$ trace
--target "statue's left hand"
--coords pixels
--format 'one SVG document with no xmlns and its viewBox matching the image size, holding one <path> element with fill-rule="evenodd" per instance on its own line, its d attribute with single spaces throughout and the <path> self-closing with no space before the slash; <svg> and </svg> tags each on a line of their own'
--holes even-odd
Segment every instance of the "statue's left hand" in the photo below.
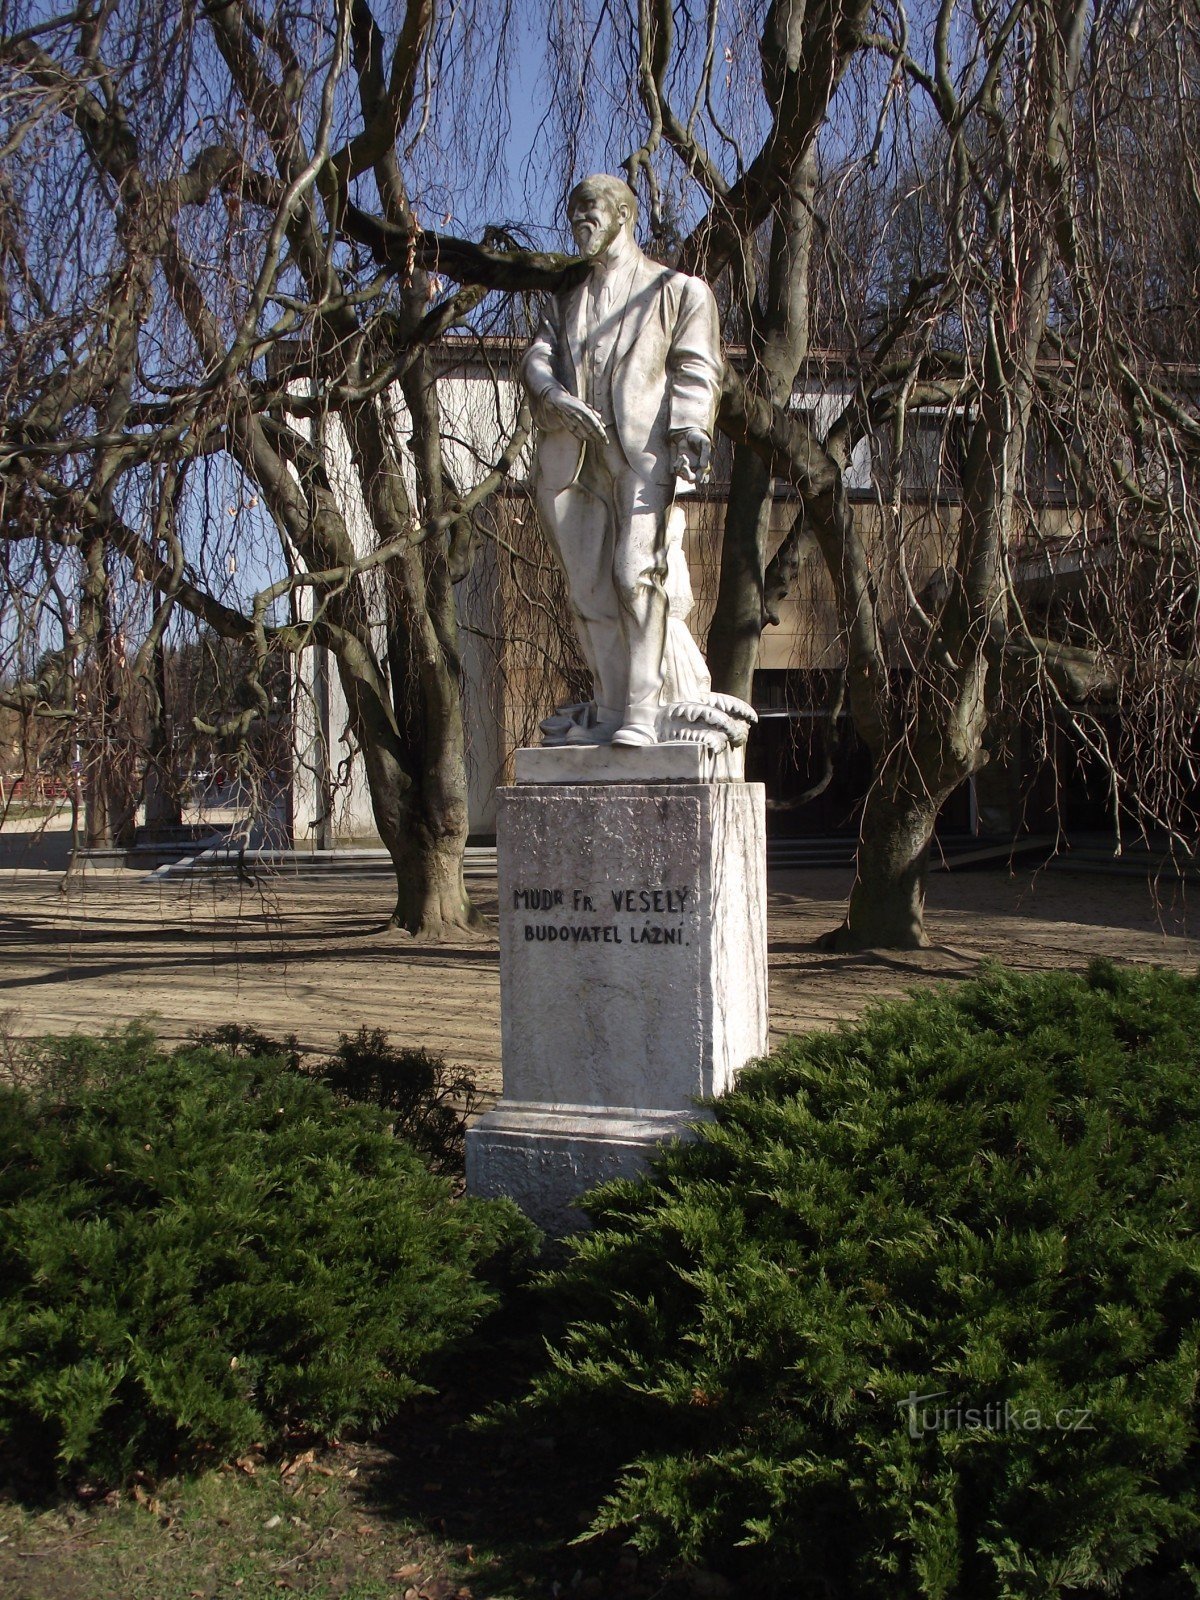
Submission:
<svg viewBox="0 0 1200 1600">
<path fill-rule="evenodd" d="M 672 469 L 677 476 L 690 484 L 698 484 L 707 474 L 710 465 L 712 445 L 709 436 L 699 429 L 689 429 L 672 436 Z"/>
</svg>

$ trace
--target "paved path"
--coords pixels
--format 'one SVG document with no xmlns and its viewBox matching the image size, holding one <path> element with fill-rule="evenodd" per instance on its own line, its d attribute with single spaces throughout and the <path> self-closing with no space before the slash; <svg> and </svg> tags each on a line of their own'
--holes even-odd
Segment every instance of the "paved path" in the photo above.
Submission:
<svg viewBox="0 0 1200 1600">
<path fill-rule="evenodd" d="M 320 1049 L 362 1024 L 385 1027 L 396 1041 L 429 1047 L 473 1069 L 489 1095 L 499 1086 L 498 970 L 496 941 L 426 948 L 384 930 L 390 902 L 386 880 L 347 876 L 269 881 L 264 888 L 206 879 L 150 885 L 131 873 L 96 873 L 64 895 L 53 872 L 23 871 L 0 874 L 0 1016 L 13 1033 L 97 1031 L 140 1015 L 153 1015 L 167 1040 L 222 1022 L 246 1022 L 272 1034 L 296 1033 L 304 1046 Z M 931 878 L 929 926 L 934 948 L 910 954 L 832 956 L 813 949 L 816 936 L 839 921 L 851 878 L 848 870 L 790 871 L 771 874 L 769 912 L 772 1030 L 776 1037 L 856 1015 L 871 999 L 924 982 L 969 975 L 984 957 L 1022 968 L 1083 967 L 1095 955 L 1195 969 L 1200 959 L 1200 917 L 1177 885 L 1162 886 L 1158 904 L 1140 880 L 1049 873 L 965 872 Z M 496 912 L 495 879 L 471 880 L 482 910 Z"/>
</svg>

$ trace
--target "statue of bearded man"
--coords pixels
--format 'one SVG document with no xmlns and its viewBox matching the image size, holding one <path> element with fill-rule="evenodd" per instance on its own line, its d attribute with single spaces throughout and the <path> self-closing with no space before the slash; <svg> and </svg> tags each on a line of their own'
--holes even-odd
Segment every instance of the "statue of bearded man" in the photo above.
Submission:
<svg viewBox="0 0 1200 1600">
<path fill-rule="evenodd" d="M 740 702 L 711 694 L 702 658 L 681 620 L 691 605 L 676 497 L 707 474 L 722 371 L 717 308 L 707 283 L 650 261 L 634 240 L 637 198 L 622 180 L 602 173 L 582 180 L 568 196 L 568 218 L 577 249 L 594 263 L 585 281 L 556 295 L 522 363 L 522 378 L 531 395 L 538 438 L 534 486 L 539 519 L 564 568 L 581 650 L 593 677 L 593 702 L 568 709 L 543 724 L 548 743 L 645 746 L 685 736 L 678 728 L 705 708 L 703 740 L 713 747 L 742 742 L 753 713 Z"/>
</svg>

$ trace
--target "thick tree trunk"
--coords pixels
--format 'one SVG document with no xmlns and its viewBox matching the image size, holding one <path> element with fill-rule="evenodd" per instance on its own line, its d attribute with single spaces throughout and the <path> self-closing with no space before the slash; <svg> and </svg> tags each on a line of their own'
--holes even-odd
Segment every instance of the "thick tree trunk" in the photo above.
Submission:
<svg viewBox="0 0 1200 1600">
<path fill-rule="evenodd" d="M 463 876 L 464 829 L 438 835 L 426 826 L 419 826 L 395 841 L 391 851 L 397 874 L 397 900 L 390 924 L 404 933 L 422 941 L 451 940 L 474 936 L 485 931 L 486 923 L 470 899 Z"/>
<path fill-rule="evenodd" d="M 468 788 L 458 625 L 447 537 L 436 534 L 400 558 L 391 570 L 389 662 L 397 727 L 412 782 L 403 797 L 404 816 L 393 857 L 397 866 L 397 902 L 392 924 L 420 939 L 469 937 L 484 930 L 484 922 L 469 898 L 462 871 L 469 826 Z M 446 508 L 436 376 L 428 361 L 420 361 L 401 381 L 413 424 L 412 440 L 422 512 L 432 518 Z"/>
<path fill-rule="evenodd" d="M 928 681 L 915 685 L 894 723 L 899 738 L 881 758 L 881 746 L 873 745 L 878 771 L 864 802 L 854 883 L 844 924 L 821 942 L 829 949 L 922 948 L 928 943 L 924 925 L 925 885 L 929 851 L 940 810 L 956 788 L 987 761 L 982 745 L 988 718 L 988 653 L 986 636 L 971 656 L 951 670 L 936 670 Z"/>
<path fill-rule="evenodd" d="M 824 948 L 841 951 L 877 948 L 918 949 L 929 944 L 924 924 L 925 888 L 928 857 L 939 805 L 935 799 L 877 786 L 868 793 L 861 824 L 855 878 L 844 923 L 821 941 Z"/>
<path fill-rule="evenodd" d="M 371 784 L 377 822 L 396 869 L 397 897 L 391 924 L 416 938 L 431 941 L 479 934 L 486 927 L 466 888 L 463 868 L 469 821 L 464 735 L 458 674 L 440 654 L 426 663 L 420 676 L 423 702 L 422 755 L 413 781 L 397 768 L 392 774 L 384 797 Z"/>
<path fill-rule="evenodd" d="M 117 642 L 112 623 L 110 594 L 105 545 L 99 538 L 90 540 L 85 548 L 85 573 L 80 596 L 80 631 L 83 638 L 91 641 L 94 653 L 87 753 L 85 760 L 85 846 L 89 849 L 130 846 L 134 841 L 136 818 L 135 777 L 136 755 L 122 736 L 122 688 L 116 659 Z"/>
<path fill-rule="evenodd" d="M 145 817 L 147 828 L 177 828 L 182 822 L 182 806 L 175 778 L 171 734 L 158 724 L 153 728 L 145 779 Z"/>
<path fill-rule="evenodd" d="M 419 732 L 419 757 L 409 750 L 403 764 L 391 742 L 375 737 L 370 746 L 362 742 L 377 828 L 396 869 L 397 897 L 390 924 L 412 937 L 426 942 L 475 936 L 486 928 L 466 889 L 463 867 L 469 820 L 460 691 L 456 669 L 439 653 L 420 672 L 420 726 L 406 729 L 405 745 Z M 393 634 L 393 649 L 400 646 L 401 635 Z"/>
<path fill-rule="evenodd" d="M 471 901 L 464 882 L 463 865 L 469 830 L 469 794 L 466 762 L 467 742 L 463 711 L 462 668 L 454 588 L 450 572 L 448 548 L 444 540 L 425 545 L 426 605 L 436 647 L 421 677 L 425 709 L 425 756 L 421 770 L 421 800 L 430 839 L 425 850 L 425 899 L 422 923 L 427 927 L 439 920 L 444 931 L 481 932 L 486 924 Z M 399 896 L 395 921 L 403 926 Z"/>
<path fill-rule="evenodd" d="M 137 752 L 109 726 L 101 731 L 94 754 L 85 776 L 85 844 L 87 849 L 132 847 L 136 836 L 137 795 L 131 781 L 137 766 Z"/>
<path fill-rule="evenodd" d="M 467 892 L 462 870 L 468 827 L 465 767 L 462 760 L 461 713 L 457 724 L 460 737 L 443 750 L 443 764 L 451 769 L 436 783 L 430 773 L 415 781 L 409 770 L 412 753 L 406 746 L 416 729 L 409 727 L 402 738 L 373 659 L 362 642 L 345 632 L 336 657 L 354 739 L 362 753 L 378 832 L 396 870 L 397 895 L 390 924 L 415 939 L 430 941 L 475 935 L 484 925 Z M 443 702 L 459 711 L 457 676 L 443 659 L 425 670 L 441 674 Z M 403 648 L 400 638 L 394 635 L 392 649 Z M 329 608 L 336 615 L 341 610 L 336 599 Z"/>
<path fill-rule="evenodd" d="M 145 777 L 145 820 L 148 827 L 178 828 L 182 821 L 182 804 L 176 767 L 174 717 L 169 709 L 166 652 L 160 631 L 153 648 L 153 694 L 151 698 L 151 724 L 148 744 L 149 754 Z M 156 607 L 161 601 L 157 589 L 155 595 Z"/>
</svg>

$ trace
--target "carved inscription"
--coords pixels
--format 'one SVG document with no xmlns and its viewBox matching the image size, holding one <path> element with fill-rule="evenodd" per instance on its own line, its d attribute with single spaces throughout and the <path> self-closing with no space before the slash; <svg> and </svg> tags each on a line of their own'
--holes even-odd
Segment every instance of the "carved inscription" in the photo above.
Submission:
<svg viewBox="0 0 1200 1600">
<path fill-rule="evenodd" d="M 559 913 L 553 920 L 520 920 L 523 941 L 573 946 L 585 944 L 688 945 L 687 931 L 695 902 L 691 885 L 626 886 L 608 887 L 602 891 L 536 884 L 512 889 L 512 913 Z M 611 903 L 614 921 L 592 920 L 598 910 L 602 916 Z M 649 919 L 653 916 L 672 918 L 670 922 Z"/>
</svg>

